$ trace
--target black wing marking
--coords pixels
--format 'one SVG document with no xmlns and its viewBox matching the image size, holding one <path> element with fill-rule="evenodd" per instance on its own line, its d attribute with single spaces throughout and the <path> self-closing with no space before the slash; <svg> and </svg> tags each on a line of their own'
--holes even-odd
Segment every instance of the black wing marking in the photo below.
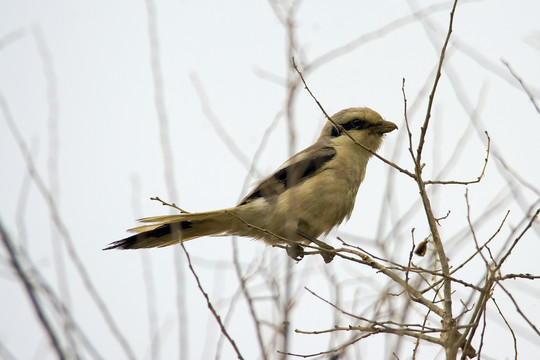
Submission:
<svg viewBox="0 0 540 360">
<path fill-rule="evenodd" d="M 279 170 L 264 180 L 248 195 L 243 199 L 239 205 L 243 205 L 261 197 L 268 198 L 279 195 L 286 190 L 301 183 L 315 174 L 323 167 L 323 165 L 331 160 L 335 157 L 336 153 L 335 149 L 331 147 L 324 147 L 308 158 L 297 161 Z"/>
</svg>

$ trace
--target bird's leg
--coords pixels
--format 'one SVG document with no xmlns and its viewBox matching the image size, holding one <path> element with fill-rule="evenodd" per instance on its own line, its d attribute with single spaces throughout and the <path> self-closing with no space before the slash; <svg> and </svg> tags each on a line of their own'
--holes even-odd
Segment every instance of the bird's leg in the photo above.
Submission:
<svg viewBox="0 0 540 360">
<path fill-rule="evenodd" d="M 287 245 L 285 248 L 288 255 L 288 256 L 292 258 L 293 260 L 298 261 L 302 260 L 304 256 L 304 248 L 299 244 L 295 244 L 291 245 Z"/>
<path fill-rule="evenodd" d="M 331 252 L 333 250 L 335 250 L 335 248 L 305 233 L 299 229 L 296 230 L 296 231 L 298 235 L 314 243 L 320 247 L 321 249 L 321 255 L 326 263 L 330 263 L 333 259 L 335 255 L 335 254 Z"/>
</svg>

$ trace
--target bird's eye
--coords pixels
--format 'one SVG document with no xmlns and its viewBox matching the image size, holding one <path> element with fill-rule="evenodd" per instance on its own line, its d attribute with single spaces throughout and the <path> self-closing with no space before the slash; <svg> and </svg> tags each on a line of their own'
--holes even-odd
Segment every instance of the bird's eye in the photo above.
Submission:
<svg viewBox="0 0 540 360">
<path fill-rule="evenodd" d="M 366 126 L 366 121 L 364 120 L 357 119 L 353 119 L 351 123 L 352 123 L 353 127 L 353 128 L 358 129 L 364 129 Z"/>
</svg>

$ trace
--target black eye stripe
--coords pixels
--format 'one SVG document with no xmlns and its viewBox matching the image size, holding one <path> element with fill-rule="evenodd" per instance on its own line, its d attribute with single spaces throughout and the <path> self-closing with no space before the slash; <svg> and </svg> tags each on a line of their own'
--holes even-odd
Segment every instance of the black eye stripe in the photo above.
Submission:
<svg viewBox="0 0 540 360">
<path fill-rule="evenodd" d="M 365 129 L 372 126 L 373 125 L 363 119 L 360 119 L 356 118 L 342 125 L 344 129 L 348 131 L 351 130 L 358 130 Z"/>
<path fill-rule="evenodd" d="M 348 122 L 341 125 L 346 131 L 355 130 L 360 130 L 369 128 L 375 125 L 371 123 L 364 119 L 356 118 L 354 118 Z M 334 126 L 331 132 L 331 136 L 336 137 L 340 136 L 342 135 L 341 130 Z"/>
</svg>

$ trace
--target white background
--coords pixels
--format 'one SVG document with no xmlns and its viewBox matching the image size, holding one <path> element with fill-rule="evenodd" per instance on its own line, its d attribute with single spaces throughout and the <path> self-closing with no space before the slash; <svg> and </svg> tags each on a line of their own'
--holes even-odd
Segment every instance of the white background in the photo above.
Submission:
<svg viewBox="0 0 540 360">
<path fill-rule="evenodd" d="M 279 117 L 256 164 L 258 175 L 248 179 L 249 188 L 290 156 L 288 127 L 282 113 L 287 95 L 285 79 L 290 70 L 285 29 L 267 1 L 156 1 L 157 21 L 165 107 L 168 118 L 177 198 L 170 199 L 165 180 L 150 60 L 147 8 L 143 1 L 0 1 L 0 91 L 42 177 L 53 193 L 61 219 L 93 283 L 138 359 L 151 357 L 147 284 L 150 276 L 162 359 L 179 358 L 175 262 L 182 259 L 183 287 L 187 321 L 179 325 L 190 346 L 181 355 L 191 359 L 214 358 L 219 331 L 187 267 L 180 247 L 133 252 L 101 251 L 107 243 L 124 237 L 136 218 L 169 213 L 167 209 L 149 198 L 157 195 L 192 212 L 231 207 L 249 190 L 243 186 L 251 162 L 269 126 Z M 481 171 L 487 145 L 481 130 L 489 130 L 493 147 L 523 180 L 540 187 L 540 116 L 519 84 L 500 60 L 505 59 L 538 98 L 540 85 L 540 3 L 536 1 L 466 1 L 458 5 L 447 63 L 436 98 L 424 159 L 427 175 L 435 177 L 449 160 L 454 166 L 442 177 L 457 180 L 475 179 Z M 450 2 L 426 16 L 436 30 L 427 32 L 406 1 L 303 1 L 296 14 L 297 60 L 303 65 L 399 19 L 406 20 L 306 74 L 308 85 L 330 114 L 350 106 L 369 106 L 400 127 L 387 136 L 379 153 L 412 170 L 403 118 L 402 81 L 405 77 L 412 130 L 417 135 L 428 103 L 424 85 L 430 88 L 449 19 Z M 0 119 L 0 219 L 16 242 L 24 245 L 34 263 L 63 299 L 102 357 L 110 359 L 126 357 L 117 341 L 113 338 L 66 253 L 62 256 L 67 283 L 58 280 L 53 244 L 63 241 L 54 228 L 49 208 L 29 176 L 27 167 L 3 113 Z M 392 235 L 398 261 L 407 261 L 411 227 L 419 240 L 429 234 L 420 210 L 408 217 L 406 211 L 419 199 L 415 183 L 376 159 L 371 161 L 351 220 L 338 229 L 351 241 L 373 250 L 389 234 L 395 219 L 405 219 L 405 225 Z M 334 326 L 331 308 L 305 291 L 306 286 L 324 296 L 333 283 L 328 274 L 336 275 L 350 294 L 363 282 L 376 290 L 387 281 L 370 270 L 339 260 L 324 266 L 320 258 L 312 257 L 290 266 L 295 274 L 293 290 L 299 298 L 291 329 L 320 330 Z M 3 250 L 0 266 L 0 342 L 7 358 L 9 353 L 18 359 L 55 357 Z M 510 192 L 501 164 L 492 155 L 482 183 L 468 186 L 472 218 L 478 220 L 493 199 L 505 199 L 478 234 L 483 241 L 495 232 L 507 209 L 511 210 L 500 245 L 528 210 L 519 204 L 532 204 L 539 196 L 532 191 Z M 232 264 L 232 247 L 229 238 L 204 238 L 186 244 L 204 286 L 223 317 L 239 285 Z M 325 120 L 308 93 L 299 88 L 294 106 L 295 151 L 312 144 Z M 442 230 L 443 238 L 453 237 L 466 223 L 465 186 L 441 187 L 433 206 L 440 216 L 452 211 Z M 512 337 L 493 306 L 489 312 L 484 354 L 487 359 L 514 358 Z M 228 327 L 247 360 L 259 357 L 251 320 L 241 297 Z M 240 261 L 246 269 L 253 259 L 268 261 L 268 271 L 282 271 L 288 266 L 284 252 L 247 239 L 238 239 Z M 537 257 L 540 249 L 537 225 L 514 251 L 505 272 L 540 273 Z M 501 292 L 496 295 L 518 334 L 519 358 L 531 358 L 540 350 L 538 337 L 525 323 Z M 508 285 L 530 317 L 538 326 L 540 287 L 537 282 L 518 280 Z M 329 350 L 329 337 L 293 334 L 290 351 L 303 354 Z M 209 105 L 231 140 L 247 160 L 239 162 L 202 109 L 201 102 Z M 391 352 L 371 338 L 358 346 L 364 358 L 392 358 Z M 264 300 L 258 307 L 261 317 L 278 323 L 278 310 Z M 461 253 L 455 246 L 452 260 L 463 259 L 473 249 L 469 235 Z M 393 177 L 392 208 L 383 199 L 389 174 Z M 468 127 L 473 109 L 479 109 L 480 132 Z M 465 131 L 472 133 L 455 159 L 451 154 Z M 235 358 L 228 343 L 222 345 L 221 359 Z M 435 346 L 418 357 L 445 356 Z M 467 274 L 478 282 L 483 270 Z M 200 83 L 206 95 L 202 99 L 194 83 Z M 430 5 L 431 1 L 419 1 L 418 8 Z M 339 245 L 332 233 L 326 241 Z M 362 300 L 373 302 L 367 294 Z"/>
</svg>

